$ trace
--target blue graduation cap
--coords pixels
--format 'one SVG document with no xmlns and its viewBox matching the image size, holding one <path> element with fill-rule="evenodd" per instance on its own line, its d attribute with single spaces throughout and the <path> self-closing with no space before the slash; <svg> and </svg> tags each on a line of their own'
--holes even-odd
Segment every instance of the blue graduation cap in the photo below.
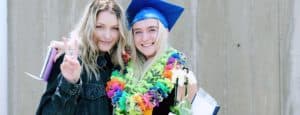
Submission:
<svg viewBox="0 0 300 115">
<path fill-rule="evenodd" d="M 152 18 L 160 20 L 161 23 L 170 31 L 184 10 L 184 8 L 180 6 L 175 5 L 165 1 L 166 0 L 132 0 L 126 11 L 127 19 L 129 26 L 130 29 L 133 25 L 135 23 L 142 20 Z"/>
</svg>

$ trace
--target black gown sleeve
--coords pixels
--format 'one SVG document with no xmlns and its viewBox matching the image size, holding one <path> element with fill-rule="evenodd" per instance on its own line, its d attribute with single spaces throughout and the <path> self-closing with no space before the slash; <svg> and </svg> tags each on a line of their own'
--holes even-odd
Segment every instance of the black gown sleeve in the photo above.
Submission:
<svg viewBox="0 0 300 115">
<path fill-rule="evenodd" d="M 77 98 L 79 94 L 81 87 L 81 82 L 78 84 L 72 84 L 65 80 L 61 73 L 60 68 L 60 64 L 62 63 L 64 55 L 60 56 L 54 64 L 54 65 L 50 74 L 50 79 L 49 77 L 46 90 L 44 93 L 41 98 L 41 100 L 37 110 L 36 115 L 73 115 L 75 111 L 75 107 L 77 103 Z"/>
<path fill-rule="evenodd" d="M 153 111 L 153 115 L 168 115 L 169 113 L 170 111 L 171 113 L 171 107 L 175 106 L 174 105 L 175 92 L 175 88 L 173 88 L 173 89 L 169 96 L 160 103 L 158 107 L 155 107 Z"/>
</svg>

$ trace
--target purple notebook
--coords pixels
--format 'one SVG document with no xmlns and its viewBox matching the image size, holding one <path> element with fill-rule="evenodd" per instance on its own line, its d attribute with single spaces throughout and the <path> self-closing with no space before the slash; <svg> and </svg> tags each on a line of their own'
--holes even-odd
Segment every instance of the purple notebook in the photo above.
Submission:
<svg viewBox="0 0 300 115">
<path fill-rule="evenodd" d="M 47 53 L 47 57 L 45 59 L 42 70 L 41 69 L 40 77 L 41 79 L 47 82 L 51 71 L 54 63 L 54 59 L 56 55 L 57 51 L 55 48 L 49 48 Z"/>
</svg>

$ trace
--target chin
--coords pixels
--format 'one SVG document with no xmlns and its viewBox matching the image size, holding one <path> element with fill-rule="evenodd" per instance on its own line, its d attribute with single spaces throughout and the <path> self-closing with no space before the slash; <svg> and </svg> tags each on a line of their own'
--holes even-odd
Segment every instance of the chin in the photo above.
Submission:
<svg viewBox="0 0 300 115">
<path fill-rule="evenodd" d="M 155 52 L 148 53 L 144 52 L 146 53 L 142 53 L 147 57 L 156 55 L 153 53 Z"/>
<path fill-rule="evenodd" d="M 100 51 L 103 52 L 107 52 L 111 50 L 111 47 L 99 47 Z"/>
</svg>

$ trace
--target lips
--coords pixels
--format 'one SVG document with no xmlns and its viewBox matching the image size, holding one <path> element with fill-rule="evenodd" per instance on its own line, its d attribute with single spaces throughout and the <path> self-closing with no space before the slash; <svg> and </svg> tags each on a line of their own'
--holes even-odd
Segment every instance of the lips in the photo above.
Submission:
<svg viewBox="0 0 300 115">
<path fill-rule="evenodd" d="M 111 41 L 100 41 L 99 40 L 100 44 L 107 45 L 109 45 L 113 42 Z"/>
<path fill-rule="evenodd" d="M 153 43 L 144 43 L 140 45 L 143 47 L 149 47 L 155 44 Z"/>
<path fill-rule="evenodd" d="M 141 46 L 146 47 L 152 46 L 152 44 L 141 44 Z"/>
</svg>

